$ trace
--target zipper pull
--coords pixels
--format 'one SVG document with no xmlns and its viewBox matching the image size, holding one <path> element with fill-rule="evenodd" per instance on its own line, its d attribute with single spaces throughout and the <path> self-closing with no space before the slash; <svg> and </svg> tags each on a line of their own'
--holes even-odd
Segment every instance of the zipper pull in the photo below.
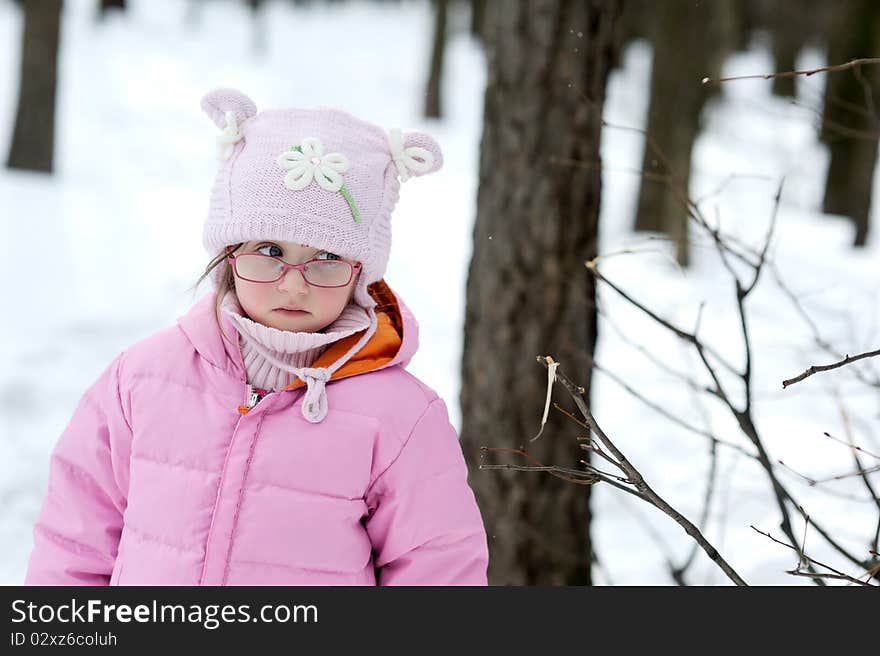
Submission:
<svg viewBox="0 0 880 656">
<path fill-rule="evenodd" d="M 259 401 L 262 398 L 258 391 L 250 384 L 246 384 L 246 398 L 247 396 L 246 404 L 239 405 L 237 409 L 239 414 L 247 414 Z"/>
<path fill-rule="evenodd" d="M 252 386 L 248 384 L 249 395 L 247 404 L 249 408 L 253 408 L 262 398 L 258 390 Z"/>
</svg>

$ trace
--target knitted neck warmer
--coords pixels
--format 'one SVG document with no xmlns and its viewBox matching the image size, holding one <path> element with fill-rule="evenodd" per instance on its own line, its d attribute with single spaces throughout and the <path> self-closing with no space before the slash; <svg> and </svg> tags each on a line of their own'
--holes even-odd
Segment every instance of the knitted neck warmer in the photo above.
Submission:
<svg viewBox="0 0 880 656">
<path fill-rule="evenodd" d="M 320 332 L 296 332 L 277 329 L 254 321 L 246 316 L 233 290 L 226 294 L 221 304 L 221 311 L 231 318 L 240 335 L 239 341 L 249 384 L 268 390 L 282 389 L 291 383 L 301 370 L 308 367 L 333 343 L 371 326 L 371 318 L 366 309 L 354 304 L 348 304 L 339 317 Z"/>
</svg>

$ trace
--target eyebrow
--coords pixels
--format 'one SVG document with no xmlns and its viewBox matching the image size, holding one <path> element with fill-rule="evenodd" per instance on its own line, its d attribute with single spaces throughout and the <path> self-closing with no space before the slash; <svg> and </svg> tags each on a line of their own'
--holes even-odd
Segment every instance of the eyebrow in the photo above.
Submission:
<svg viewBox="0 0 880 656">
<path fill-rule="evenodd" d="M 255 242 L 254 248 L 261 247 L 267 245 L 275 245 L 284 252 L 285 249 L 280 243 L 269 240 L 265 240 L 263 241 L 259 241 Z M 324 252 L 324 249 L 315 249 L 315 253 Z"/>
<path fill-rule="evenodd" d="M 266 245 L 274 245 L 282 250 L 282 254 L 286 253 L 285 248 L 278 243 L 270 240 L 264 241 L 257 241 L 252 248 L 256 249 Z M 316 248 L 312 253 L 308 255 L 308 259 L 320 253 L 326 252 L 327 253 L 331 253 L 340 257 L 338 253 L 324 249 Z M 304 246 L 301 243 L 300 246 Z"/>
</svg>

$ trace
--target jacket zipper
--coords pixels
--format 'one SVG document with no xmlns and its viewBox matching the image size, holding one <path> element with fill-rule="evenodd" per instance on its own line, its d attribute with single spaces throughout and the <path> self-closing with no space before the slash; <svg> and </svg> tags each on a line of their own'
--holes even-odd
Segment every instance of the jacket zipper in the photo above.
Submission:
<svg viewBox="0 0 880 656">
<path fill-rule="evenodd" d="M 205 555 L 198 585 L 202 586 L 204 581 L 211 552 L 211 544 L 214 531 L 218 505 L 226 475 L 229 457 L 231 450 L 240 426 L 244 417 L 240 415 L 233 430 L 231 440 L 221 469 L 219 481 L 207 537 L 205 545 Z M 246 406 L 239 406 L 239 415 L 245 414 L 242 410 Z M 251 386 L 247 385 L 248 389 Z"/>
<path fill-rule="evenodd" d="M 248 399 L 247 404 L 248 408 L 252 408 L 261 400 L 262 396 L 256 388 L 252 385 L 248 384 Z"/>
<path fill-rule="evenodd" d="M 248 383 L 246 386 L 246 402 L 238 407 L 239 414 L 246 414 L 252 409 L 264 398 L 269 394 L 268 390 L 257 388 Z"/>
<path fill-rule="evenodd" d="M 246 405 L 242 405 L 238 407 L 239 417 L 233 430 L 231 441 L 221 470 L 219 483 L 206 543 L 205 557 L 198 585 L 202 585 L 206 574 L 209 556 L 209 550 L 214 530 L 214 523 L 217 511 L 217 506 L 221 493 L 223 484 L 226 476 L 229 454 L 243 419 L 243 415 L 247 413 L 265 396 L 259 393 L 267 390 L 260 390 L 247 382 L 241 381 L 245 382 L 246 400 Z"/>
</svg>

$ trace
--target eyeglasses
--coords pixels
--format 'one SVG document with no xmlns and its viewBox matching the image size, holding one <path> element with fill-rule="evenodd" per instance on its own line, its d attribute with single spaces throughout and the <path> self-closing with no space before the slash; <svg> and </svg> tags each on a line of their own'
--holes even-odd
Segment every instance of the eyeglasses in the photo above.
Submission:
<svg viewBox="0 0 880 656">
<path fill-rule="evenodd" d="M 297 269 L 309 285 L 326 288 L 343 287 L 350 283 L 356 270 L 361 270 L 361 263 L 352 264 L 343 260 L 311 260 L 301 264 L 290 264 L 276 257 L 257 253 L 248 253 L 236 255 L 227 253 L 235 272 L 239 278 L 252 282 L 269 283 L 278 281 L 291 269 Z"/>
</svg>

